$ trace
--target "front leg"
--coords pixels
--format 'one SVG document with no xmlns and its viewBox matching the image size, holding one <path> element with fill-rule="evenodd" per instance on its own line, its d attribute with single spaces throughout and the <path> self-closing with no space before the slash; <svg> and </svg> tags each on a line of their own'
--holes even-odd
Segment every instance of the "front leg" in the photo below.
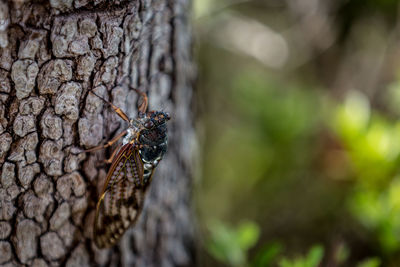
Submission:
<svg viewBox="0 0 400 267">
<path fill-rule="evenodd" d="M 108 164 L 112 163 L 113 160 L 115 156 L 117 151 L 118 151 L 120 147 L 116 147 L 118 148 L 115 148 L 110 158 L 105 160 L 104 159 L 104 163 Z"/>
</svg>

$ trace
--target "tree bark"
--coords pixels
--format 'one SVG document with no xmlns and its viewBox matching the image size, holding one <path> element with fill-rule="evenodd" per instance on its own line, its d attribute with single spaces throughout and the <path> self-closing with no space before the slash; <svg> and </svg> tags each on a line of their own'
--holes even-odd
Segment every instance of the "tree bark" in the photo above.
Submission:
<svg viewBox="0 0 400 267">
<path fill-rule="evenodd" d="M 0 265 L 9 266 L 29 265 L 38 266 L 190 266 L 194 264 L 194 235 L 191 210 L 192 154 L 195 142 L 191 114 L 192 84 L 194 73 L 191 55 L 191 32 L 189 22 L 190 0 L 139 0 L 135 1 L 79 0 L 21 1 L 0 1 L 0 261 Z M 92 90 L 113 102 L 131 117 L 136 117 L 138 97 L 132 86 L 148 93 L 150 109 L 167 110 L 173 119 L 168 124 L 170 148 L 156 170 L 151 187 L 146 197 L 144 209 L 136 225 L 130 228 L 114 248 L 102 250 L 97 249 L 92 241 L 95 205 L 106 176 L 108 166 L 102 163 L 110 154 L 111 148 L 93 153 L 78 153 L 82 149 L 87 149 L 105 142 L 125 129 L 127 125 L 102 101 L 87 92 Z"/>
</svg>

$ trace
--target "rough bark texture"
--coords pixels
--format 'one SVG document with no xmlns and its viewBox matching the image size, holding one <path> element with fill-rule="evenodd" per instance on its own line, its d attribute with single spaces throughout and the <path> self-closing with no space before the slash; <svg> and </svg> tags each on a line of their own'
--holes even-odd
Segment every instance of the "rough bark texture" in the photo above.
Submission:
<svg viewBox="0 0 400 267">
<path fill-rule="evenodd" d="M 193 133 L 190 106 L 192 90 L 193 67 L 191 61 L 191 34 L 189 24 L 189 0 L 140 0 L 134 1 L 76 0 L 24 1 L 0 1 L 0 234 L 0 265 L 9 266 L 27 265 L 38 266 L 110 266 L 189 266 L 194 264 L 193 235 L 190 204 Z M 136 225 L 127 231 L 117 247 L 99 251 L 92 242 L 92 228 L 96 201 L 106 175 L 107 167 L 101 162 L 110 154 L 109 150 L 86 154 L 78 153 L 79 148 L 89 148 L 102 143 L 125 129 L 126 125 L 99 99 L 87 93 L 94 90 L 127 112 L 130 117 L 136 116 L 137 94 L 129 87 L 135 87 L 148 93 L 151 109 L 162 109 L 171 113 L 172 120 L 169 124 L 169 151 L 158 167 L 146 199 L 144 211 Z"/>
</svg>

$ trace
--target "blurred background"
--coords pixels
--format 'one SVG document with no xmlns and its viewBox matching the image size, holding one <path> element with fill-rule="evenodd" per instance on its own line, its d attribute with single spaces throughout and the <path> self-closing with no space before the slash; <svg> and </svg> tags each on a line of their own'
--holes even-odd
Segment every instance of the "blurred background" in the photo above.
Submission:
<svg viewBox="0 0 400 267">
<path fill-rule="evenodd" d="M 195 54 L 198 62 L 197 101 L 197 129 L 200 137 L 201 159 L 194 193 L 199 223 L 201 249 L 199 256 L 201 266 L 281 266 L 285 267 L 332 266 L 400 266 L 400 27 L 400 3 L 396 0 L 194 0 Z"/>
</svg>

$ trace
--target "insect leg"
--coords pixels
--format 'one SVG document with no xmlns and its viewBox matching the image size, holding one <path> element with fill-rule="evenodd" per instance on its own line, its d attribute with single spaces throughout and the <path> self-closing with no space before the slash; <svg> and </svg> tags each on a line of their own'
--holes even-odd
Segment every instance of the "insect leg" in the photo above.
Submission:
<svg viewBox="0 0 400 267">
<path fill-rule="evenodd" d="M 103 161 L 107 164 L 113 163 L 112 162 L 113 160 L 116 154 L 116 153 L 119 149 L 119 147 L 115 148 L 110 158 Z"/>
<path fill-rule="evenodd" d="M 113 139 L 109 141 L 104 145 L 100 145 L 92 148 L 90 149 L 85 150 L 82 152 L 91 152 L 96 151 L 101 149 L 106 148 L 110 146 L 120 139 L 122 137 L 127 133 L 127 130 L 124 131 L 119 134 Z"/>
<path fill-rule="evenodd" d="M 93 94 L 104 101 L 105 102 L 109 104 L 113 109 L 121 118 L 129 123 L 129 119 L 127 115 L 119 108 L 109 101 L 98 95 L 92 91 L 90 91 L 88 92 Z"/>
<path fill-rule="evenodd" d="M 133 88 L 137 93 L 143 97 L 143 102 L 139 105 L 138 109 L 139 115 L 144 115 L 147 109 L 148 105 L 148 98 L 146 94 L 147 93 L 142 92 L 135 88 Z"/>
</svg>

